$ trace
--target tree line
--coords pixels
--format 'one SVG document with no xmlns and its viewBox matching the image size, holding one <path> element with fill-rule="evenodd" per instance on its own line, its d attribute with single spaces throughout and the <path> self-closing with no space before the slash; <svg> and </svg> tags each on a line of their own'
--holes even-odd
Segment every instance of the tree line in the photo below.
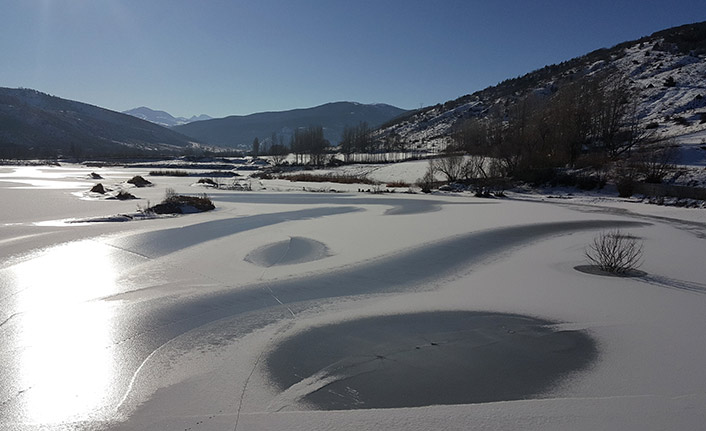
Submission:
<svg viewBox="0 0 706 431">
<path fill-rule="evenodd" d="M 342 154 L 346 163 L 355 162 L 386 162 L 390 160 L 390 154 L 396 152 L 400 153 L 409 151 L 409 147 L 398 134 L 393 133 L 382 138 L 376 137 L 375 130 L 369 126 L 367 122 L 361 122 L 357 125 L 346 125 L 343 130 L 339 147 L 334 147 L 324 136 L 322 125 L 296 129 L 286 145 L 283 141 L 283 136 L 273 132 L 271 138 L 262 140 L 256 137 L 252 143 L 251 154 L 255 156 L 263 155 L 270 156 L 275 164 L 282 164 L 289 154 L 294 154 L 294 164 L 303 164 L 322 165 L 327 163 L 333 153 L 338 152 Z"/>
<path fill-rule="evenodd" d="M 637 113 L 638 98 L 627 79 L 616 79 L 603 75 L 570 83 L 560 88 L 549 88 L 548 93 L 534 92 L 512 103 L 495 106 L 482 118 L 473 118 L 463 122 L 453 134 L 455 145 L 448 150 L 492 157 L 501 161 L 505 176 L 525 177 L 542 170 L 555 167 L 574 167 L 581 163 L 614 160 L 627 155 L 639 145 L 648 141 L 651 131 L 640 124 Z"/>
<path fill-rule="evenodd" d="M 269 140 L 260 141 L 258 137 L 253 139 L 251 154 L 255 156 L 266 155 L 271 157 L 274 163 L 278 165 L 284 162 L 289 154 L 294 154 L 296 164 L 302 164 L 309 163 L 315 165 L 323 165 L 326 161 L 326 156 L 329 152 L 330 148 L 330 142 L 325 139 L 322 126 L 310 126 L 306 128 L 299 128 L 295 130 L 288 144 L 284 143 L 284 136 L 273 132 Z"/>
</svg>

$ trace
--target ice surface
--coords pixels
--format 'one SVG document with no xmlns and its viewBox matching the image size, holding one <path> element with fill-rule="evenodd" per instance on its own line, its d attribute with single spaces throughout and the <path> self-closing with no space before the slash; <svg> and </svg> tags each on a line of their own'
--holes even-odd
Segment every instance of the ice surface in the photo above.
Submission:
<svg viewBox="0 0 706 431">
<path fill-rule="evenodd" d="M 80 200 L 70 188 L 14 188 L 16 183 L 0 181 L 0 239 L 0 429 L 114 429 L 137 430 L 191 429 L 391 429 L 420 430 L 433 429 L 698 429 L 706 420 L 705 410 L 706 278 L 703 265 L 706 218 L 704 210 L 658 207 L 602 195 L 571 196 L 555 200 L 541 195 L 512 194 L 510 199 L 478 199 L 466 194 L 373 196 L 368 194 L 300 193 L 272 192 L 292 186 L 281 180 L 263 181 L 260 192 L 207 191 L 218 207 L 216 211 L 179 217 L 118 223 L 55 224 L 42 222 L 72 218 L 102 217 L 135 211 L 137 205 L 160 201 L 167 186 L 179 193 L 197 193 L 190 178 L 157 178 L 151 189 L 134 190 L 139 202 Z M 588 333 L 598 344 L 598 358 L 592 366 L 520 400 L 404 408 L 322 411 L 277 386 L 267 371 L 267 354 L 314 327 L 334 327 L 345 322 L 431 312 L 504 313 L 559 323 L 547 329 Z M 573 269 L 584 262 L 583 249 L 598 231 L 618 226 L 644 241 L 644 277 L 620 278 L 584 274 Z M 82 182 L 95 169 L 111 187 L 146 171 L 138 169 L 2 168 L 0 173 L 39 181 Z M 421 176 L 425 163 L 377 169 L 370 173 L 394 176 L 395 171 Z M 257 266 L 245 260 L 247 255 L 266 263 L 289 262 L 285 265 Z"/>
</svg>

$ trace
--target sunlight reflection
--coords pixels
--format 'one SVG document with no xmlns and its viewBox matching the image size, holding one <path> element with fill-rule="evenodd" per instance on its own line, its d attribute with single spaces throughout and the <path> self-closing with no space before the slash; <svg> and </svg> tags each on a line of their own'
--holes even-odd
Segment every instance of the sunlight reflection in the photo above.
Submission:
<svg viewBox="0 0 706 431">
<path fill-rule="evenodd" d="M 19 384 L 28 389 L 23 398 L 22 414 L 27 421 L 43 423 L 57 423 L 69 420 L 87 419 L 100 411 L 106 404 L 114 378 L 114 360 L 112 356 L 110 330 L 111 311 L 107 303 L 94 303 L 81 307 L 61 309 L 54 312 L 29 312 L 24 319 L 20 335 L 23 346 L 19 355 L 21 374 Z"/>
<path fill-rule="evenodd" d="M 116 292 L 116 265 L 120 265 L 115 256 L 115 249 L 104 244 L 90 240 L 85 240 L 61 245 L 43 252 L 33 259 L 21 263 L 13 267 L 13 271 L 18 281 L 17 289 L 23 291 L 19 305 L 20 310 L 35 310 L 39 308 L 52 307 L 100 298 Z"/>
<path fill-rule="evenodd" d="M 58 181 L 36 179 L 20 178 L 16 178 L 14 179 L 0 179 L 0 182 L 3 182 L 19 184 L 26 184 L 24 185 L 10 186 L 7 188 L 18 189 L 31 189 L 35 188 L 46 189 L 80 189 L 89 187 L 93 184 L 89 182 L 73 181 Z"/>
<path fill-rule="evenodd" d="M 50 167 L 21 166 L 13 169 L 11 172 L 0 173 L 0 178 L 14 178 L 59 179 L 72 177 L 78 175 L 82 171 L 72 170 Z"/>
<path fill-rule="evenodd" d="M 19 167 L 10 172 L 0 172 L 0 183 L 5 183 L 26 184 L 26 186 L 9 186 L 9 188 L 21 189 L 30 188 L 55 189 L 73 189 L 84 188 L 93 184 L 87 180 L 81 181 L 79 177 L 85 174 L 74 169 L 68 169 L 40 167 Z"/>
<path fill-rule="evenodd" d="M 16 311 L 23 313 L 16 337 L 20 375 L 15 383 L 25 391 L 22 399 L 24 420 L 42 423 L 56 423 L 67 420 L 86 419 L 105 406 L 116 371 L 111 344 L 112 304 L 101 301 L 90 301 L 117 292 L 118 268 L 127 266 L 118 259 L 115 250 L 98 242 L 87 240 L 62 245 L 48 250 L 35 258 L 16 265 L 11 270 L 15 284 L 16 299 L 15 303 Z"/>
</svg>

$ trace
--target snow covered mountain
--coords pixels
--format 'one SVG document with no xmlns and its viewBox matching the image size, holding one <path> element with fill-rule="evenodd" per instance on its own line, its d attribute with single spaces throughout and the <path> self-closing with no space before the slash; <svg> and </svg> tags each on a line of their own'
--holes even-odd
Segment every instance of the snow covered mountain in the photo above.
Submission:
<svg viewBox="0 0 706 431">
<path fill-rule="evenodd" d="M 208 120 L 213 117 L 203 114 L 197 116 L 195 115 L 189 118 L 181 117 L 175 117 L 165 111 L 155 110 L 143 106 L 126 111 L 123 111 L 123 113 L 166 127 L 171 127 L 191 123 L 189 122 Z"/>
<path fill-rule="evenodd" d="M 443 148 L 452 142 L 452 135 L 465 119 L 483 118 L 492 112 L 505 111 L 531 93 L 550 97 L 564 86 L 597 77 L 606 81 L 627 80 L 637 102 L 636 111 L 638 123 L 655 131 L 657 137 L 679 136 L 706 130 L 706 21 L 664 30 L 634 41 L 625 42 L 608 49 L 601 49 L 557 65 L 550 65 L 517 78 L 504 81 L 499 84 L 445 103 L 416 110 L 381 127 L 377 132 L 381 138 L 392 135 L 419 148 Z"/>
</svg>

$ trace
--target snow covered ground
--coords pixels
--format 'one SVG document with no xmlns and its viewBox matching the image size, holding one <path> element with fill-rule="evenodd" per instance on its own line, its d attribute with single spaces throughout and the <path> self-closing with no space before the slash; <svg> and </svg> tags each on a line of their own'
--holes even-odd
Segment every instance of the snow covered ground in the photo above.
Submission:
<svg viewBox="0 0 706 431">
<path fill-rule="evenodd" d="M 140 201 L 109 201 L 85 192 L 98 181 L 88 178 L 94 170 L 108 187 L 128 187 L 123 182 L 146 169 L 63 167 L 0 167 L 0 424 L 0 429 L 156 430 L 495 429 L 625 429 L 629 430 L 698 429 L 706 420 L 706 332 L 706 210 L 662 207 L 600 195 L 553 197 L 516 193 L 505 199 L 480 199 L 467 194 L 358 194 L 361 185 L 294 183 L 284 180 L 252 180 L 253 192 L 204 189 L 191 177 L 147 177 L 155 186 L 129 189 Z M 500 313 L 549 323 L 533 327 L 547 338 L 526 329 L 528 343 L 543 342 L 559 334 L 581 333 L 593 340 L 595 350 L 581 367 L 555 378 L 535 392 L 521 381 L 524 393 L 501 401 L 370 409 L 354 386 L 340 395 L 363 404 L 352 410 L 323 410 L 310 401 L 314 395 L 373 371 L 384 379 L 395 369 L 414 381 L 436 371 L 434 361 L 419 362 L 414 353 L 434 347 L 454 348 L 455 338 L 438 331 L 421 341 L 413 335 L 373 346 L 364 353 L 345 358 L 349 374 L 327 367 L 284 389 L 275 378 L 275 351 L 318 328 L 333 331 L 364 319 L 446 312 Z M 644 277 L 624 278 L 586 274 L 573 268 L 585 263 L 584 250 L 598 232 L 617 227 L 644 241 Z M 218 209 L 207 213 L 126 222 L 70 223 L 66 221 L 135 212 L 139 206 L 160 201 L 168 187 L 179 193 L 208 193 Z M 412 182 L 426 169 L 424 161 L 404 164 L 355 168 L 382 182 L 392 178 Z M 505 335 L 470 329 L 468 337 L 482 337 L 511 348 L 515 327 Z M 446 355 L 439 363 L 461 367 L 468 359 L 440 349 Z M 553 356 L 575 351 L 549 343 Z M 523 352 L 515 352 L 506 359 L 522 364 Z M 411 352 L 389 351 L 408 342 Z M 504 375 L 487 377 L 503 386 Z M 344 341 L 357 335 L 333 332 Z M 483 344 L 471 349 L 480 356 Z M 334 189 L 340 193 L 307 192 Z"/>
</svg>

